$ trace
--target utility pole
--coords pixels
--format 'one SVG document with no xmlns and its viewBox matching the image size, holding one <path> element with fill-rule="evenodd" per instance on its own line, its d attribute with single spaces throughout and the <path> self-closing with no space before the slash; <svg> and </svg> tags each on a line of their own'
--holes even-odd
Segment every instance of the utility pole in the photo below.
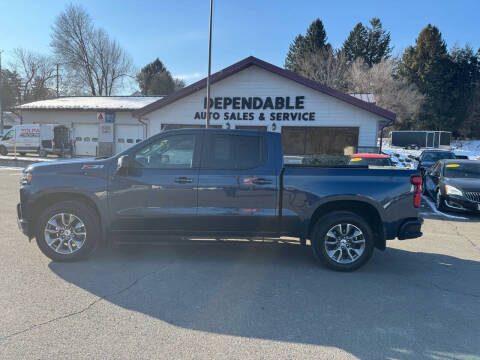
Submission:
<svg viewBox="0 0 480 360">
<path fill-rule="evenodd" d="M 3 85 L 2 63 L 1 59 L 2 51 L 2 50 L 0 50 L 0 136 L 3 136 L 4 127 L 3 110 L 2 104 L 4 95 L 2 92 L 3 90 L 2 83 Z"/>
<path fill-rule="evenodd" d="M 209 38 L 208 59 L 208 63 L 207 84 L 206 83 L 207 91 L 206 112 L 206 127 L 207 129 L 209 125 L 210 111 L 210 86 L 211 64 L 211 55 L 212 33 L 212 22 L 213 4 L 213 0 L 210 0 L 210 9 L 209 30 Z"/>
<path fill-rule="evenodd" d="M 59 65 L 57 62 L 56 67 L 56 96 L 59 97 Z"/>
</svg>

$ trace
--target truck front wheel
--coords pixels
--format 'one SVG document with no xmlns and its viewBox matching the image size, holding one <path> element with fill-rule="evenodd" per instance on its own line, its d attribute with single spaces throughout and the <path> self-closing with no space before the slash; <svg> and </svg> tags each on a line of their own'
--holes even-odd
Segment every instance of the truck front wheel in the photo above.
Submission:
<svg viewBox="0 0 480 360">
<path fill-rule="evenodd" d="M 36 225 L 36 240 L 40 249 L 46 256 L 55 261 L 75 261 L 83 258 L 91 254 L 96 248 L 100 239 L 100 227 L 98 221 L 90 207 L 79 201 L 64 201 L 51 205 L 41 213 Z"/>
<path fill-rule="evenodd" d="M 353 213 L 345 211 L 336 211 L 321 217 L 316 222 L 311 239 L 313 254 L 320 263 L 331 269 L 338 271 L 352 271 L 357 269 L 364 265 L 373 254 L 374 244 L 373 233 L 368 223 L 361 217 Z"/>
<path fill-rule="evenodd" d="M 4 146 L 0 146 L 0 155 L 4 156 L 8 154 L 8 151 L 6 147 Z"/>
</svg>

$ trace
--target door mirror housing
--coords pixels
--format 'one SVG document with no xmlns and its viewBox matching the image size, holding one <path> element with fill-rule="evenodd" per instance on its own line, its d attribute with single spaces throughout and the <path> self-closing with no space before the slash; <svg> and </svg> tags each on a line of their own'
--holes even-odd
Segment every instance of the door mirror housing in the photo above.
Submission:
<svg viewBox="0 0 480 360">
<path fill-rule="evenodd" d="M 131 167 L 131 159 L 132 159 L 130 155 L 122 155 L 124 156 L 119 157 L 117 161 L 117 170 L 119 173 L 128 174 L 128 171 Z"/>
</svg>

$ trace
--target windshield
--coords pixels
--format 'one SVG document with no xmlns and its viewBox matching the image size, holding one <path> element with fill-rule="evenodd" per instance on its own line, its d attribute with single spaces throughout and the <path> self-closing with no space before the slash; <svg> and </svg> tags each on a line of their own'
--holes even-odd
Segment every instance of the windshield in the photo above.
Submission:
<svg viewBox="0 0 480 360">
<path fill-rule="evenodd" d="M 467 163 L 465 164 L 460 163 L 456 164 L 446 164 L 444 170 L 444 176 L 451 178 L 471 178 L 480 179 L 480 163 Z"/>
<path fill-rule="evenodd" d="M 391 166 L 393 165 L 390 159 L 388 158 L 378 158 L 358 157 L 350 158 L 349 165 L 356 165 L 363 166 L 367 165 L 378 166 Z"/>
<path fill-rule="evenodd" d="M 455 157 L 454 153 L 448 152 L 427 152 L 429 153 L 424 153 L 421 158 L 421 161 L 426 162 L 435 162 L 442 159 L 455 159 Z"/>
</svg>

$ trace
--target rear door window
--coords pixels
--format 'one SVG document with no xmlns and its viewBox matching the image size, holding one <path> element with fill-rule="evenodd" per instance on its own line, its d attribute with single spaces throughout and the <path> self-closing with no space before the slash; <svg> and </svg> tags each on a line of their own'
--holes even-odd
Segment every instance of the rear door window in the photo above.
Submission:
<svg viewBox="0 0 480 360">
<path fill-rule="evenodd" d="M 240 170 L 245 169 L 256 168 L 264 165 L 267 159 L 267 154 L 265 140 L 266 139 L 262 136 L 213 134 L 210 134 L 204 148 L 201 167 L 205 169 L 236 169 Z"/>
</svg>

